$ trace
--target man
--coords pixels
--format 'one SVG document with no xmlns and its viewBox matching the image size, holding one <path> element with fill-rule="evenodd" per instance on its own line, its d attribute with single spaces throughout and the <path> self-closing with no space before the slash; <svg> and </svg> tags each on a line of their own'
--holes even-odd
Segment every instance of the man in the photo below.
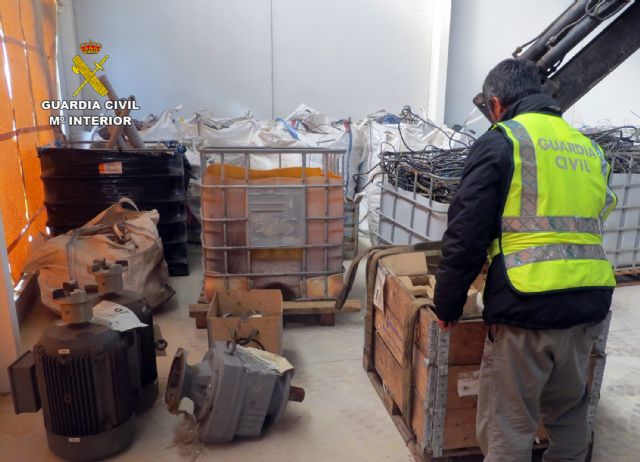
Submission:
<svg viewBox="0 0 640 462">
<path fill-rule="evenodd" d="M 610 308 L 615 279 L 602 247 L 602 224 L 617 202 L 607 185 L 609 169 L 601 149 L 564 121 L 557 103 L 543 92 L 535 64 L 507 58 L 490 71 L 483 85 L 483 92 L 494 126 L 474 143 L 465 166 L 460 188 L 449 209 L 449 223 L 443 239 L 443 258 L 436 276 L 437 281 L 434 302 L 441 327 L 447 330 L 461 315 L 468 288 L 489 257 L 491 261 L 485 288 L 483 318 L 489 326 L 480 373 L 480 386 L 476 424 L 479 444 L 488 462 L 510 462 L 529 461 L 540 418 L 549 434 L 549 447 L 544 456 L 546 462 L 584 461 L 588 448 L 586 381 L 589 355 Z"/>
</svg>

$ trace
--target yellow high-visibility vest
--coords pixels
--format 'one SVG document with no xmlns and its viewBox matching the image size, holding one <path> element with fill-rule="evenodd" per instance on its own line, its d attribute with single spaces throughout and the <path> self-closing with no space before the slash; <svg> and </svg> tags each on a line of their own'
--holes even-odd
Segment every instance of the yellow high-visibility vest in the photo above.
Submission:
<svg viewBox="0 0 640 462">
<path fill-rule="evenodd" d="M 615 278 L 602 246 L 602 235 L 604 222 L 617 203 L 617 198 L 608 186 L 610 168 L 600 147 L 571 126 L 560 117 L 538 113 L 526 113 L 494 126 L 505 134 L 513 146 L 513 174 L 501 221 L 501 236 L 490 245 L 489 254 L 492 259 L 499 254 L 503 255 L 508 280 L 515 290 L 522 293 L 542 293 L 582 288 L 615 287 Z"/>
</svg>

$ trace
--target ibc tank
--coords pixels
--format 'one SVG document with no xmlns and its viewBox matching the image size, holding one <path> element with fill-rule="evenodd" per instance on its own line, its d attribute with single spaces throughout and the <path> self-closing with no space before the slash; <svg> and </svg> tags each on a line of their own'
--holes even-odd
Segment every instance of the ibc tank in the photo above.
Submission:
<svg viewBox="0 0 640 462">
<path fill-rule="evenodd" d="M 131 198 L 141 210 L 157 209 L 160 215 L 158 230 L 163 243 L 165 258 L 172 276 L 188 275 L 187 246 L 187 231 L 185 201 L 188 176 L 185 172 L 188 168 L 184 154 L 172 149 L 140 149 L 118 150 L 99 148 L 87 149 L 64 145 L 60 147 L 47 146 L 39 149 L 47 219 L 47 225 L 54 236 L 81 226 L 122 197 Z"/>
<path fill-rule="evenodd" d="M 281 289 L 284 300 L 324 300 L 337 298 L 343 284 L 344 204 L 343 180 L 340 168 L 344 151 L 318 148 L 225 148 L 201 147 L 203 175 L 201 217 L 203 224 L 202 242 L 205 277 L 204 294 L 209 301 L 217 290 L 260 288 L 265 289 Z"/>
</svg>

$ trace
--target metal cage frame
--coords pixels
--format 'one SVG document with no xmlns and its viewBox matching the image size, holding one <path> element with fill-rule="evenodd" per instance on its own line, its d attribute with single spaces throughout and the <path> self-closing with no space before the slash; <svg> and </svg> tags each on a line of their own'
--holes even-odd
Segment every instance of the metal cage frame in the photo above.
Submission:
<svg viewBox="0 0 640 462">
<path fill-rule="evenodd" d="M 395 169 L 395 175 L 382 171 L 382 180 L 375 183 L 380 189 L 380 205 L 375 209 L 379 217 L 378 229 L 374 232 L 379 243 L 387 245 L 407 244 L 411 245 L 418 242 L 440 240 L 441 236 L 436 239 L 430 237 L 432 217 L 437 214 L 446 216 L 448 210 L 437 210 L 435 206 L 440 205 L 448 207 L 449 204 L 442 203 L 433 199 L 434 183 L 445 185 L 458 182 L 462 179 L 458 177 L 443 177 L 427 172 L 422 172 L 408 165 L 404 167 L 413 174 L 413 188 L 409 190 L 399 187 L 400 181 L 399 169 Z M 411 205 L 411 213 L 408 226 L 400 222 L 398 216 L 398 202 L 404 202 Z M 426 227 L 424 231 L 415 228 L 416 214 L 416 208 L 426 214 Z M 393 203 L 390 216 L 382 211 L 383 199 L 385 195 L 391 196 Z M 408 234 L 408 242 L 395 242 L 395 234 L 397 227 Z M 430 178 L 429 188 L 421 193 L 418 180 L 419 175 Z M 390 238 L 383 236 L 380 231 L 383 223 L 389 224 L 391 228 Z M 425 204 L 419 202 L 419 197 L 425 198 Z"/>
<path fill-rule="evenodd" d="M 625 173 L 611 173 L 609 183 L 612 190 L 617 191 L 618 203 L 611 214 L 619 213 L 619 221 L 614 226 L 613 221 L 611 216 L 604 226 L 604 237 L 615 232 L 615 248 L 610 248 L 605 244 L 605 250 L 614 269 L 640 268 L 640 173 L 634 173 L 634 168 L 640 168 L 636 156 L 630 156 L 630 163 Z M 631 248 L 623 247 L 623 234 L 635 232 L 634 243 Z M 635 226 L 627 224 L 627 217 L 635 212 L 639 214 Z M 631 265 L 620 262 L 623 254 L 631 254 Z M 615 157 L 611 163 L 611 171 L 615 172 Z M 622 183 L 617 182 L 622 179 Z"/>
<path fill-rule="evenodd" d="M 324 299 L 336 299 L 329 295 L 328 277 L 344 273 L 344 267 L 339 271 L 329 271 L 329 249 L 337 248 L 343 253 L 344 239 L 338 244 L 329 244 L 329 223 L 333 221 L 345 222 L 344 212 L 339 216 L 330 216 L 330 190 L 339 188 L 341 195 L 344 199 L 344 182 L 329 183 L 330 173 L 343 177 L 342 167 L 345 150 L 336 149 L 310 148 L 232 147 L 205 146 L 200 149 L 202 175 L 200 184 L 201 190 L 201 204 L 200 217 L 202 221 L 201 238 L 202 242 L 204 275 L 224 279 L 224 289 L 229 289 L 229 278 L 238 277 L 248 277 L 249 288 L 253 288 L 254 277 L 275 277 L 297 276 L 301 278 L 300 292 L 302 296 L 295 301 L 320 300 L 315 297 L 311 298 L 307 296 L 307 278 L 320 276 L 324 277 Z M 304 237 L 304 245 L 252 245 L 250 241 L 250 191 L 287 189 L 292 192 L 298 190 L 303 197 L 302 204 L 304 218 L 301 233 Z M 268 184 L 264 185 L 250 184 L 251 156 L 276 155 L 278 159 L 278 169 L 283 167 L 283 156 L 299 156 L 300 164 L 295 166 L 301 168 L 301 184 L 289 185 Z M 300 249 L 302 253 L 301 272 L 259 273 L 252 271 L 252 250 Z M 225 171 L 225 157 L 231 155 L 243 157 L 243 162 L 232 164 L 245 169 L 245 183 L 236 185 L 224 184 L 205 184 L 204 180 L 208 165 L 221 164 L 221 179 L 224 183 Z M 243 189 L 247 191 L 245 198 L 246 215 L 240 218 L 227 218 L 227 194 L 230 189 Z M 205 218 L 205 190 L 219 189 L 222 193 L 223 218 Z M 307 193 L 310 188 L 324 188 L 324 215 L 308 216 L 307 203 Z M 240 246 L 229 246 L 228 224 L 234 222 L 244 222 L 247 244 Z M 231 273 L 229 269 L 229 252 L 234 250 L 246 251 L 246 263 L 248 271 L 241 273 Z M 205 233 L 206 223 L 222 224 L 223 242 L 222 246 L 214 246 L 206 243 Z M 323 249 L 324 257 L 324 271 L 309 271 L 307 254 L 310 249 Z M 324 225 L 323 244 L 313 244 L 309 242 L 308 221 L 322 221 Z M 207 270 L 207 254 L 213 251 L 224 252 L 224 272 Z M 310 167 L 321 167 L 324 180 L 321 184 L 308 184 L 306 171 Z M 313 162 L 312 155 L 322 160 L 318 163 Z M 211 160 L 217 158 L 218 162 Z"/>
</svg>

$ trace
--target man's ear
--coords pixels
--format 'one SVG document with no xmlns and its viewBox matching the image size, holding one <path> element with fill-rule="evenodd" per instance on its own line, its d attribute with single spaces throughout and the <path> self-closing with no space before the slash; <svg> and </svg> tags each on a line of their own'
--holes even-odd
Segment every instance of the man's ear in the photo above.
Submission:
<svg viewBox="0 0 640 462">
<path fill-rule="evenodd" d="M 501 121 L 503 116 L 507 109 L 505 106 L 503 106 L 500 100 L 497 96 L 492 96 L 488 102 L 489 106 L 489 110 L 492 118 L 492 123 L 497 123 Z"/>
</svg>

